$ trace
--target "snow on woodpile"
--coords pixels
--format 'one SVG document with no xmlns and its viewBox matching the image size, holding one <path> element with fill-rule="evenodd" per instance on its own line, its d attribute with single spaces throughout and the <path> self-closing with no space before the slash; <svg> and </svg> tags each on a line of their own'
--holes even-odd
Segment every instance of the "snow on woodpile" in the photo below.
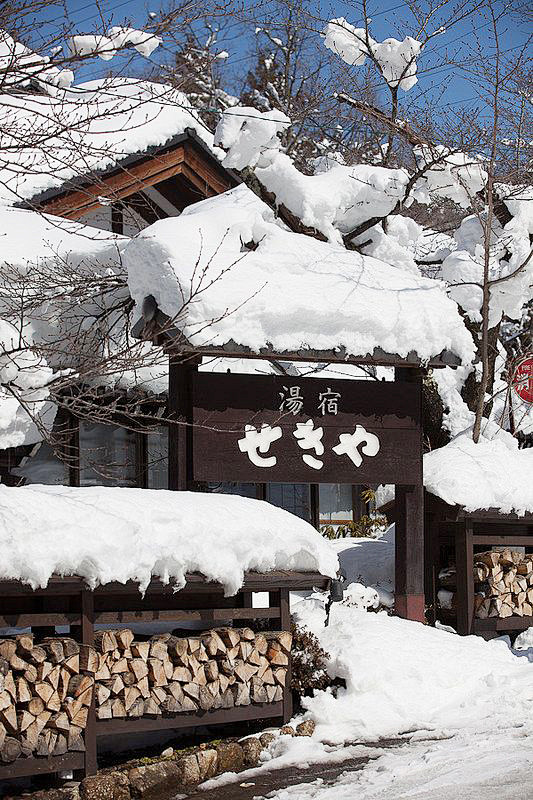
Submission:
<svg viewBox="0 0 533 800">
<path fill-rule="evenodd" d="M 91 171 L 112 167 L 128 156 L 165 143 L 189 127 L 210 147 L 214 138 L 201 121 L 184 94 L 167 85 L 134 78 L 113 77 L 89 82 L 56 92 L 55 96 L 26 94 L 6 94 L 0 96 L 0 126 L 2 130 L 2 156 L 0 160 L 0 202 L 13 203 L 34 197 L 43 191 L 58 187 Z"/>
<path fill-rule="evenodd" d="M 473 442 L 471 430 L 456 437 L 446 446 L 424 455 L 424 484 L 429 491 L 451 505 L 461 505 L 468 511 L 483 509 L 497 509 L 503 513 L 533 513 L 533 449 L 519 449 L 517 440 L 503 430 L 493 438 L 481 437 L 477 444 Z"/>
<path fill-rule="evenodd" d="M 264 347 L 280 352 L 309 348 L 319 350 L 344 347 L 347 355 L 364 356 L 379 348 L 403 357 L 413 352 L 426 360 L 448 349 L 467 362 L 473 357 L 473 342 L 462 321 L 455 304 L 447 297 L 443 283 L 410 274 L 382 261 L 284 229 L 273 217 L 272 211 L 243 185 L 221 195 L 189 207 L 178 217 L 159 221 L 139 233 L 123 250 L 123 261 L 127 268 L 130 291 L 140 315 L 144 299 L 152 294 L 162 312 L 175 319 L 189 341 L 197 346 L 235 344 L 245 346 L 258 354 Z"/>
<path fill-rule="evenodd" d="M 208 580 L 221 582 L 227 595 L 235 594 L 242 584 L 245 571 L 254 570 L 262 573 L 274 570 L 317 571 L 334 578 L 338 567 L 337 558 L 326 540 L 308 523 L 284 510 L 265 502 L 233 495 L 108 487 L 75 487 L 33 485 L 20 488 L 0 487 L 0 579 L 18 579 L 35 587 L 45 587 L 52 575 L 80 575 L 92 587 L 114 581 L 136 581 L 143 592 L 153 576 L 182 589 L 186 573 L 201 572 Z"/>
</svg>

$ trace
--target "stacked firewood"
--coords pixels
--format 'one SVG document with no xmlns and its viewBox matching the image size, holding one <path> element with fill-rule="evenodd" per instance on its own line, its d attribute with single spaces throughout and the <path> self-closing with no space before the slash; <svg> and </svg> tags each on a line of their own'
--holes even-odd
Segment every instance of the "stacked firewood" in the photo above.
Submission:
<svg viewBox="0 0 533 800">
<path fill-rule="evenodd" d="M 292 636 L 287 632 L 254 633 L 251 629 L 220 628 L 200 635 L 181 638 L 168 634 L 158 635 L 147 641 L 135 641 L 131 630 L 103 631 L 96 633 L 94 661 L 90 666 L 94 671 L 96 682 L 96 714 L 98 719 L 148 716 L 225 709 L 257 703 L 269 703 L 281 700 L 286 680 Z"/>
<path fill-rule="evenodd" d="M 505 618 L 515 615 L 520 617 L 533 615 L 533 554 L 526 555 L 507 549 L 500 551 L 491 551 L 474 554 L 473 576 L 475 588 L 474 604 L 476 617 L 482 619 L 493 617 Z M 442 607 L 455 608 L 455 593 L 448 590 L 455 589 L 456 581 L 455 566 L 441 571 L 439 575 L 440 584 L 449 589 L 441 589 L 438 596 Z"/>
<path fill-rule="evenodd" d="M 84 751 L 83 731 L 86 725 L 89 708 L 92 702 L 94 678 L 90 675 L 85 674 L 86 661 L 92 658 L 92 649 L 81 646 L 71 638 L 48 638 L 36 645 L 32 634 L 22 634 L 13 638 L 0 640 L 0 763 L 10 763 L 20 756 L 58 756 L 70 751 Z"/>
</svg>

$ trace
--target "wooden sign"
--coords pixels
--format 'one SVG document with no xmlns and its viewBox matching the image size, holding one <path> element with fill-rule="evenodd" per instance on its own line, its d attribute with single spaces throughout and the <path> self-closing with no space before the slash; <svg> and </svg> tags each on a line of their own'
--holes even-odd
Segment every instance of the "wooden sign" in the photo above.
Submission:
<svg viewBox="0 0 533 800">
<path fill-rule="evenodd" d="M 416 485 L 422 482 L 421 405 L 419 386 L 412 383 L 304 378 L 226 374 L 197 373 L 192 376 L 192 440 L 193 476 L 195 481 L 219 481 L 374 484 L 383 483 Z"/>
</svg>

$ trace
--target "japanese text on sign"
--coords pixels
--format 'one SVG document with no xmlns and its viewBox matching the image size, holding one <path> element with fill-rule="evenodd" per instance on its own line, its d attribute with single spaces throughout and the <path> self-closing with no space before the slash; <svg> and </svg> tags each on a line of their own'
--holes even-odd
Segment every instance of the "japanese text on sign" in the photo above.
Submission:
<svg viewBox="0 0 533 800">
<path fill-rule="evenodd" d="M 269 451 L 272 444 L 283 436 L 282 427 L 263 424 L 259 429 L 252 425 L 245 425 L 244 437 L 238 440 L 238 446 L 240 451 L 247 454 L 249 459 L 255 466 L 265 468 L 275 467 L 277 463 L 277 457 L 273 455 L 266 455 Z M 368 431 L 361 425 L 356 425 L 353 432 L 340 434 L 338 444 L 331 449 L 338 456 L 347 456 L 357 468 L 361 466 L 363 459 L 361 453 L 366 456 L 373 457 L 379 452 L 380 444 L 378 436 Z M 297 423 L 296 428 L 292 433 L 302 450 L 313 451 L 302 454 L 302 459 L 306 465 L 316 470 L 323 468 L 323 462 L 319 457 L 324 455 L 324 447 L 322 440 L 324 431 L 322 427 L 315 427 L 313 420 L 309 419 L 306 423 Z"/>
<path fill-rule="evenodd" d="M 283 391 L 279 392 L 281 400 L 279 407 L 279 411 L 290 413 L 296 416 L 301 413 L 304 403 L 304 398 L 301 392 L 301 387 L 297 385 L 293 386 L 283 386 Z M 339 409 L 338 404 L 341 398 L 341 393 L 333 390 L 328 386 L 326 391 L 318 393 L 317 409 L 322 416 L 330 415 L 337 415 Z"/>
</svg>

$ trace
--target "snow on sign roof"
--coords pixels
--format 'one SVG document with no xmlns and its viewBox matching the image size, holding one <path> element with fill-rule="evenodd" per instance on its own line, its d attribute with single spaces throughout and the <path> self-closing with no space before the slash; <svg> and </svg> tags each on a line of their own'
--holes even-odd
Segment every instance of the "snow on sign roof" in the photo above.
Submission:
<svg viewBox="0 0 533 800">
<path fill-rule="evenodd" d="M 37 485 L 15 488 L 0 485 L 0 580 L 19 579 L 35 588 L 45 587 L 53 574 L 82 576 L 91 587 L 115 581 L 123 583 L 132 579 L 143 592 L 154 576 L 182 588 L 187 573 L 200 572 L 209 580 L 221 582 L 227 595 L 235 594 L 242 585 L 245 571 L 298 570 L 335 577 L 338 566 L 337 557 L 325 539 L 307 522 L 267 502 L 232 495 L 108 487 L 74 487 Z"/>
<path fill-rule="evenodd" d="M 378 260 L 286 230 L 274 219 L 272 211 L 243 185 L 235 189 L 187 208 L 179 217 L 158 221 L 134 237 L 123 250 L 123 262 L 128 271 L 129 288 L 140 317 L 145 297 L 153 296 L 161 312 L 173 320 L 192 347 L 281 354 L 337 350 L 340 358 L 372 357 L 377 350 L 400 357 L 427 361 L 446 351 L 468 362 L 474 355 L 473 341 L 461 319 L 456 306 L 447 296 L 443 283 L 413 275 Z"/>
<path fill-rule="evenodd" d="M 11 204 L 30 199 L 47 190 L 60 187 L 67 181 L 75 181 L 88 173 L 113 167 L 125 158 L 153 146 L 161 146 L 190 127 L 211 148 L 213 137 L 200 120 L 184 94 L 167 85 L 129 78 L 107 78 L 60 90 L 54 96 L 33 94 L 0 94 L 0 127 L 2 131 L 2 157 L 0 161 L 0 203 Z"/>
<path fill-rule="evenodd" d="M 483 436 L 477 444 L 473 443 L 471 431 L 467 431 L 454 439 L 447 445 L 424 455 L 424 482 L 426 489 L 449 504 L 462 506 L 467 512 L 495 509 L 504 514 L 514 513 L 521 515 L 533 512 L 533 448 L 519 449 L 518 440 L 502 430 L 492 440 Z"/>
</svg>

